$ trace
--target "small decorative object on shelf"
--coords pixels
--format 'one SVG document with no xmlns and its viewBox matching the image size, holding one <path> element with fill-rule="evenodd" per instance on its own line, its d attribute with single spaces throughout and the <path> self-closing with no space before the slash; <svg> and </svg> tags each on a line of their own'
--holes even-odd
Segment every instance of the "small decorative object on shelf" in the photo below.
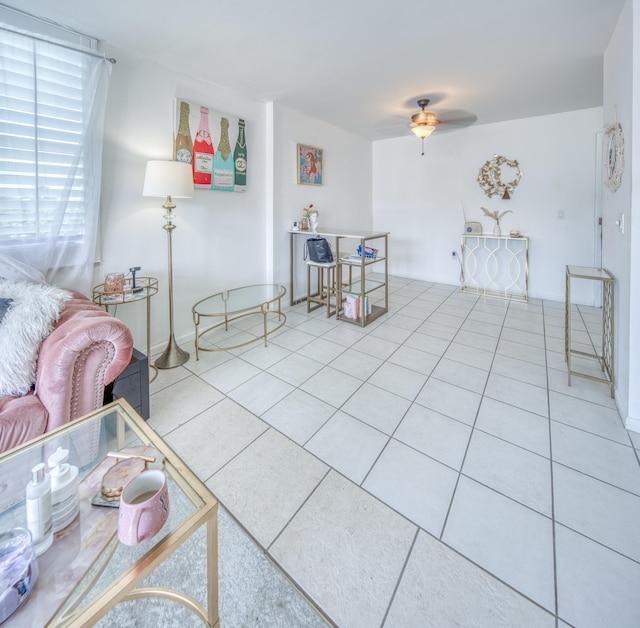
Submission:
<svg viewBox="0 0 640 628">
<path fill-rule="evenodd" d="M 309 223 L 311 231 L 316 232 L 318 224 L 318 214 L 319 214 L 317 210 L 313 208 L 313 204 L 310 204 L 308 210 Z"/>
<path fill-rule="evenodd" d="M 500 212 L 496 210 L 492 212 L 485 208 L 481 207 L 482 210 L 486 216 L 490 217 L 495 220 L 495 223 L 493 231 L 493 236 L 500 236 L 501 232 L 500 221 L 505 214 L 509 213 L 513 213 L 512 210 L 507 210 Z"/>
<path fill-rule="evenodd" d="M 519 183 L 523 175 L 517 160 L 511 160 L 499 155 L 494 155 L 493 159 L 488 161 L 480 168 L 477 179 L 480 186 L 487 196 L 500 195 L 504 199 L 510 199 L 513 192 Z M 500 169 L 505 165 L 516 170 L 515 178 L 508 182 L 503 183 L 501 179 L 502 174 Z"/>
<path fill-rule="evenodd" d="M 365 247 L 364 253 L 365 259 L 377 259 L 378 250 L 377 248 L 369 247 Z M 362 246 L 358 244 L 357 251 L 358 257 L 362 257 Z"/>
<path fill-rule="evenodd" d="M 125 278 L 123 273 L 110 273 L 105 276 L 105 281 L 103 287 L 105 293 L 116 293 L 124 291 L 125 282 Z"/>
<path fill-rule="evenodd" d="M 303 215 L 300 224 L 300 230 L 303 231 L 309 231 L 310 229 L 310 224 L 309 217 L 308 208 L 304 208 L 303 211 Z"/>
</svg>

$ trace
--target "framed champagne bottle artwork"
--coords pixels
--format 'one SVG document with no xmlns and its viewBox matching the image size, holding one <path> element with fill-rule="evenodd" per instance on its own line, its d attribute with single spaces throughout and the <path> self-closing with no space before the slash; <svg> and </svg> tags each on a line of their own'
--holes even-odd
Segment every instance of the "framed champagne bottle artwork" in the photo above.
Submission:
<svg viewBox="0 0 640 628">
<path fill-rule="evenodd" d="M 323 185 L 323 149 L 303 144 L 297 144 L 297 180 L 298 184 L 315 185 Z"/>
<path fill-rule="evenodd" d="M 246 124 L 244 119 L 216 111 L 205 105 L 199 104 L 180 98 L 176 98 L 174 122 L 174 160 L 190 163 L 192 167 L 194 187 L 204 189 L 232 192 L 242 192 L 246 190 L 247 162 Z"/>
</svg>

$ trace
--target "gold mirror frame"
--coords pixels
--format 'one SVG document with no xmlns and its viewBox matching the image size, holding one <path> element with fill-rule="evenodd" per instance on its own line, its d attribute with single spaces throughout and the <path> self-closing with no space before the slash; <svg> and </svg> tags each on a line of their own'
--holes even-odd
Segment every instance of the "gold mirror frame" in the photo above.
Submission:
<svg viewBox="0 0 640 628">
<path fill-rule="evenodd" d="M 608 139 L 605 144 L 604 173 L 605 183 L 611 192 L 615 192 L 621 186 L 621 180 L 624 169 L 624 136 L 619 122 L 611 125 L 607 125 L 605 129 Z"/>
<path fill-rule="evenodd" d="M 480 168 L 477 179 L 480 186 L 487 196 L 499 195 L 508 200 L 517 186 L 523 174 L 519 167 L 518 161 L 508 159 L 504 156 L 494 155 L 493 159 L 489 160 Z M 514 179 L 506 183 L 502 183 L 501 176 L 502 174 L 501 169 L 504 165 L 516 169 L 516 175 Z"/>
</svg>

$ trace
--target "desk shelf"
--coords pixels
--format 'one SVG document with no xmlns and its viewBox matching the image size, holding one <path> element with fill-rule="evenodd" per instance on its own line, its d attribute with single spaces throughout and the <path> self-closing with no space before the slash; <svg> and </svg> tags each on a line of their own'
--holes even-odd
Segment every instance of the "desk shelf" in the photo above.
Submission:
<svg viewBox="0 0 640 628">
<path fill-rule="evenodd" d="M 364 327 L 388 311 L 388 262 L 387 258 L 388 246 L 388 233 L 375 233 L 359 236 L 360 251 L 364 252 L 369 241 L 382 239 L 384 243 L 384 255 L 373 257 L 350 255 L 340 255 L 340 241 L 342 237 L 354 237 L 352 236 L 336 236 L 337 277 L 336 282 L 336 318 L 341 320 Z M 345 310 L 345 303 L 349 295 L 355 296 L 360 307 L 365 307 L 373 293 L 379 295 L 383 290 L 384 298 L 376 296 L 376 303 L 370 303 L 370 314 L 363 313 L 355 318 L 348 316 Z M 366 275 L 366 268 L 381 264 L 385 267 L 380 279 Z M 357 281 L 352 281 L 352 271 L 355 267 L 360 269 L 360 276 Z M 348 268 L 349 281 L 345 282 L 343 268 Z"/>
</svg>

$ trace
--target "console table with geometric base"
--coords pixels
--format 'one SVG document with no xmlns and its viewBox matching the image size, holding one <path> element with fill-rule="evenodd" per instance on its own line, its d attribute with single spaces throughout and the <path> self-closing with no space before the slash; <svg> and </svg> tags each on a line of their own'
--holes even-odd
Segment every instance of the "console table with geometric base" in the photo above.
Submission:
<svg viewBox="0 0 640 628">
<path fill-rule="evenodd" d="M 528 237 L 520 237 L 485 235 L 473 235 L 463 234 L 461 241 L 461 292 L 524 302 L 528 302 L 529 248 Z"/>
</svg>

